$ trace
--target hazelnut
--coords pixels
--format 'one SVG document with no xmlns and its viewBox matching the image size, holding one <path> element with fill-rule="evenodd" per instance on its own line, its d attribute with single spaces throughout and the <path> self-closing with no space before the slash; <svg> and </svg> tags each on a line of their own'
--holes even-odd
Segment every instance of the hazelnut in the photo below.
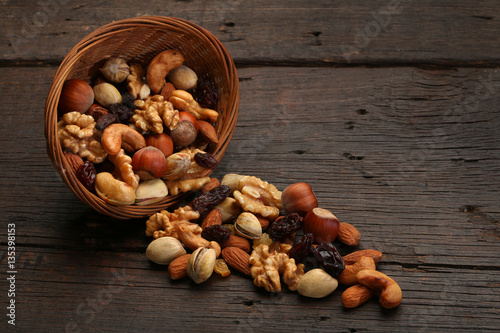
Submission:
<svg viewBox="0 0 500 333">
<path fill-rule="evenodd" d="M 140 176 L 141 180 L 146 180 L 156 178 L 160 178 L 167 170 L 167 163 L 164 154 L 158 149 L 154 147 L 149 146 L 140 149 L 133 155 L 132 160 L 132 167 L 135 173 Z"/>
<path fill-rule="evenodd" d="M 286 214 L 294 213 L 295 212 L 304 217 L 308 212 L 314 208 L 318 207 L 317 199 L 310 185 L 304 182 L 300 182 L 289 185 L 282 193 L 282 202 L 283 208 Z"/>
<path fill-rule="evenodd" d="M 199 126 L 196 119 L 193 115 L 186 111 L 180 111 L 179 114 L 179 121 L 174 129 L 170 130 L 170 136 L 175 146 L 181 147 L 190 145 L 196 140 L 198 133 Z"/>
<path fill-rule="evenodd" d="M 129 66 L 124 59 L 118 57 L 114 57 L 107 60 L 104 64 L 100 71 L 107 80 L 113 83 L 120 83 L 124 81 L 130 73 L 130 69 Z"/>
<path fill-rule="evenodd" d="M 303 230 L 305 234 L 309 233 L 313 234 L 315 243 L 332 242 L 337 238 L 339 231 L 339 221 L 334 214 L 327 210 L 322 208 L 314 208 L 306 214 L 303 220 Z"/>
<path fill-rule="evenodd" d="M 157 148 L 161 151 L 162 151 L 165 156 L 166 157 L 170 156 L 173 152 L 173 142 L 169 135 L 165 133 L 160 133 L 158 134 L 154 134 L 148 135 L 145 137 L 146 143 L 147 146 L 151 146 Z"/>
<path fill-rule="evenodd" d="M 91 86 L 86 82 L 82 80 L 78 79 L 70 79 L 64 83 L 59 101 L 58 108 L 60 115 L 68 112 L 77 111 L 81 113 L 85 113 L 89 108 L 92 104 L 94 100 L 94 92 Z"/>
</svg>

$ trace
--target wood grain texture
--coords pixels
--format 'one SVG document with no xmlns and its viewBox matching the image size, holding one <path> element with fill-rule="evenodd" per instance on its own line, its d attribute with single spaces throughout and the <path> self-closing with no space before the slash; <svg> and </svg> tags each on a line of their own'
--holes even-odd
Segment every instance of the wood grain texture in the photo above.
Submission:
<svg viewBox="0 0 500 333">
<path fill-rule="evenodd" d="M 0 87 L 2 122 L 0 126 L 0 193 L 3 221 L 16 224 L 17 262 L 17 322 L 21 331 L 160 331 L 219 332 L 232 331 L 301 331 L 348 332 L 496 331 L 500 326 L 498 311 L 500 295 L 498 280 L 500 246 L 498 230 L 500 169 L 499 103 L 500 73 L 497 69 L 396 67 L 392 68 L 244 67 L 239 69 L 241 95 L 240 116 L 232 142 L 215 174 L 219 178 L 228 172 L 255 175 L 274 184 L 282 191 L 291 182 L 306 181 L 312 185 L 322 207 L 332 210 L 341 220 L 355 225 L 363 235 L 359 249 L 375 248 L 385 254 L 377 268 L 395 279 L 403 290 L 403 304 L 393 311 L 382 310 L 375 298 L 356 310 L 344 310 L 340 302 L 341 287 L 330 296 L 320 300 L 307 299 L 287 290 L 280 294 L 269 294 L 255 287 L 249 278 L 234 274 L 226 278 L 215 276 L 200 286 L 187 280 L 170 281 L 166 268 L 150 263 L 143 254 L 150 239 L 144 236 L 144 220 L 118 221 L 97 214 L 76 199 L 59 179 L 46 155 L 43 128 L 44 101 L 56 69 L 51 67 L 0 68 L 2 80 Z M 0 230 L 2 267 L 6 267 L 6 227 Z M 353 249 L 339 247 L 345 254 Z"/>
<path fill-rule="evenodd" d="M 77 42 L 94 30 L 110 22 L 130 17 L 152 15 L 183 17 L 210 30 L 225 44 L 237 63 L 241 65 L 256 64 L 334 65 L 343 64 L 401 65 L 418 63 L 475 66 L 495 66 L 499 64 L 500 45 L 498 38 L 500 9 L 494 0 L 475 2 L 465 0 L 417 1 L 404 0 L 348 1 L 326 1 L 283 0 L 271 2 L 262 0 L 254 1 L 231 0 L 213 1 L 170 1 L 166 3 L 159 1 L 95 1 L 47 0 L 36 2 L 21 0 L 17 1 L 3 1 L 1 17 L 2 27 L 0 34 L 0 58 L 5 65 L 15 64 L 58 63 Z"/>
</svg>

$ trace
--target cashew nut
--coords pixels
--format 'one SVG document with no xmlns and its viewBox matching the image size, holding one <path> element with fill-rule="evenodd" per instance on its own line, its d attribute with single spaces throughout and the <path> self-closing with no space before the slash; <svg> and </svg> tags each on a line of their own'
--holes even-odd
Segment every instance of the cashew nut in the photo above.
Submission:
<svg viewBox="0 0 500 333">
<path fill-rule="evenodd" d="M 101 172 L 96 175 L 95 184 L 95 189 L 99 197 L 100 197 L 104 200 L 110 204 L 118 206 L 129 205 L 133 204 L 135 201 L 135 192 L 133 188 L 125 182 L 115 179 L 111 173 L 105 172 Z"/>
<path fill-rule="evenodd" d="M 218 258 L 221 252 L 221 247 L 217 242 L 213 241 L 209 241 L 203 238 L 199 235 L 194 234 L 190 229 L 183 225 L 180 225 L 179 228 L 178 239 L 188 248 L 194 251 L 199 248 L 202 247 L 210 248 L 214 249 L 215 253 Z"/>
<path fill-rule="evenodd" d="M 184 60 L 183 55 L 179 51 L 175 50 L 166 50 L 156 55 L 152 60 L 149 65 L 147 72 L 147 82 L 151 90 L 156 94 L 160 93 L 161 90 L 166 82 L 165 78 L 170 71 L 175 68 L 179 67 L 183 64 Z"/>
<path fill-rule="evenodd" d="M 366 269 L 359 271 L 356 275 L 358 282 L 367 287 L 379 295 L 379 302 L 381 306 L 388 309 L 393 308 L 397 306 L 401 303 L 402 297 L 402 292 L 398 284 L 392 279 L 383 273 L 380 272 L 373 269 Z"/>
<path fill-rule="evenodd" d="M 121 148 L 130 153 L 134 152 L 142 148 L 146 147 L 146 143 L 144 137 L 138 132 L 129 126 L 124 124 L 117 123 L 109 126 L 104 130 L 101 139 L 101 143 L 105 151 L 110 155 L 116 155 L 120 152 Z"/>
<path fill-rule="evenodd" d="M 363 256 L 355 263 L 351 265 L 345 265 L 345 269 L 342 272 L 337 278 L 340 283 L 347 286 L 351 286 L 358 283 L 356 275 L 358 272 L 364 269 L 375 269 L 376 267 L 374 259 L 371 257 Z"/>
</svg>

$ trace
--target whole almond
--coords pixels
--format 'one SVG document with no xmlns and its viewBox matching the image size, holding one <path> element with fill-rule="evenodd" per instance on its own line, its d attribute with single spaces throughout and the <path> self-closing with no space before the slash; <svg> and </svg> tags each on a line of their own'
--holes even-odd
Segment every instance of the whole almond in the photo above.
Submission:
<svg viewBox="0 0 500 333">
<path fill-rule="evenodd" d="M 203 139 L 212 144 L 217 144 L 219 140 L 218 135 L 215 129 L 211 124 L 206 121 L 202 120 L 198 120 L 199 129 L 199 133 Z"/>
<path fill-rule="evenodd" d="M 346 265 L 351 265 L 358 261 L 360 258 L 364 256 L 371 257 L 374 259 L 375 263 L 377 263 L 381 261 L 383 255 L 382 252 L 376 250 L 370 249 L 366 249 L 368 250 L 362 250 L 353 252 L 343 257 L 344 261 Z"/>
<path fill-rule="evenodd" d="M 342 243 L 349 246 L 358 246 L 361 240 L 361 235 L 357 228 L 355 227 L 351 224 L 343 222 L 340 222 L 339 227 L 339 229 L 338 240 Z"/>
<path fill-rule="evenodd" d="M 244 274 L 251 275 L 249 262 L 250 256 L 248 253 L 241 249 L 236 247 L 227 247 L 222 250 L 222 256 L 228 265 L 234 269 Z"/>
<path fill-rule="evenodd" d="M 175 280 L 183 278 L 187 276 L 187 270 L 186 272 L 187 264 L 188 262 L 191 254 L 185 254 L 175 259 L 170 263 L 168 268 L 168 272 L 171 278 Z"/>
<path fill-rule="evenodd" d="M 71 152 L 65 151 L 63 151 L 64 156 L 65 156 L 70 168 L 73 172 L 73 173 L 77 173 L 76 172 L 80 166 L 81 165 L 84 163 L 82 158 L 78 155 Z"/>
<path fill-rule="evenodd" d="M 172 83 L 168 82 L 163 86 L 163 87 L 160 93 L 164 98 L 165 101 L 168 101 L 173 91 L 176 90 L 176 89 Z"/>
<path fill-rule="evenodd" d="M 357 284 L 350 287 L 343 292 L 341 298 L 342 305 L 346 308 L 354 308 L 366 302 L 376 294 L 373 291 L 361 284 Z"/>
<path fill-rule="evenodd" d="M 243 237 L 241 237 L 236 235 L 232 235 L 222 244 L 221 244 L 223 248 L 230 247 L 236 247 L 241 249 L 246 252 L 250 252 L 251 246 L 249 240 Z"/>
<path fill-rule="evenodd" d="M 262 217 L 258 216 L 257 217 L 257 218 L 259 221 L 261 225 L 262 229 L 262 230 L 266 230 L 268 227 L 270 223 L 270 221 Z"/>
<path fill-rule="evenodd" d="M 364 269 L 375 269 L 376 267 L 375 262 L 372 257 L 367 257 L 365 256 L 360 258 L 357 262 L 351 265 L 345 265 L 345 269 L 342 272 L 337 278 L 340 284 L 349 286 L 357 284 L 358 282 L 356 275 L 358 272 Z"/>
<path fill-rule="evenodd" d="M 203 229 L 209 226 L 216 225 L 222 225 L 222 215 L 219 209 L 215 208 L 211 210 L 205 215 L 205 216 L 202 222 L 201 227 Z"/>
</svg>

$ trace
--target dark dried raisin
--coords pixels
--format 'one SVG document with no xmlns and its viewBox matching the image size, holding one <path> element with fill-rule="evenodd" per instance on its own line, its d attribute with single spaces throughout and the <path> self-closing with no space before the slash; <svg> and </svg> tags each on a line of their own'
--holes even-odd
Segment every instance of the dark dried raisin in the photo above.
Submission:
<svg viewBox="0 0 500 333">
<path fill-rule="evenodd" d="M 324 242 L 316 247 L 313 253 L 315 258 L 318 262 L 321 267 L 328 273 L 334 277 L 340 275 L 345 268 L 345 264 L 343 259 L 336 247 L 331 243 Z"/>
<path fill-rule="evenodd" d="M 212 154 L 199 152 L 195 154 L 194 159 L 197 164 L 204 168 L 212 170 L 216 168 L 218 164 L 218 161 L 211 155 Z"/>
<path fill-rule="evenodd" d="M 94 191 L 94 186 L 96 175 L 96 170 L 93 163 L 89 161 L 85 161 L 84 163 L 80 165 L 76 172 L 76 176 L 79 181 L 81 182 L 84 187 L 90 191 Z"/>
<path fill-rule="evenodd" d="M 109 109 L 110 113 L 116 114 L 118 117 L 120 122 L 124 123 L 128 121 L 134 114 L 134 111 L 126 106 L 122 104 L 110 104 Z"/>
<path fill-rule="evenodd" d="M 207 78 L 201 77 L 198 81 L 196 88 L 194 88 L 193 95 L 194 99 L 203 107 L 206 108 L 215 109 L 217 105 L 219 98 L 219 93 L 217 88 L 214 82 Z"/>
<path fill-rule="evenodd" d="M 298 213 L 292 213 L 279 218 L 272 223 L 268 230 L 268 234 L 272 240 L 281 242 L 285 241 L 285 239 L 289 238 L 297 231 L 301 228 L 301 223 L 302 219 Z"/>
<path fill-rule="evenodd" d="M 194 210 L 201 211 L 208 210 L 212 208 L 222 202 L 227 197 L 232 193 L 228 185 L 222 185 L 217 187 L 216 187 L 193 200 L 191 205 Z"/>
<path fill-rule="evenodd" d="M 221 225 L 212 225 L 203 229 L 202 234 L 201 232 L 201 237 L 209 241 L 214 241 L 220 244 L 224 243 L 231 235 L 231 230 L 225 226 Z"/>
<path fill-rule="evenodd" d="M 289 251 L 288 254 L 289 257 L 295 259 L 296 264 L 297 263 L 301 263 L 309 254 L 313 253 L 314 247 L 312 246 L 314 238 L 314 237 L 312 233 L 308 233 L 308 234 L 303 235 L 299 241 L 295 244 L 292 247 Z"/>
<path fill-rule="evenodd" d="M 103 115 L 97 120 L 95 129 L 102 131 L 110 125 L 116 123 L 120 123 L 118 115 L 113 113 L 109 113 L 104 115 Z"/>
<path fill-rule="evenodd" d="M 122 94 L 122 104 L 132 110 L 136 109 L 137 107 L 135 104 L 135 99 L 133 95 L 131 93 L 127 92 Z"/>
</svg>

